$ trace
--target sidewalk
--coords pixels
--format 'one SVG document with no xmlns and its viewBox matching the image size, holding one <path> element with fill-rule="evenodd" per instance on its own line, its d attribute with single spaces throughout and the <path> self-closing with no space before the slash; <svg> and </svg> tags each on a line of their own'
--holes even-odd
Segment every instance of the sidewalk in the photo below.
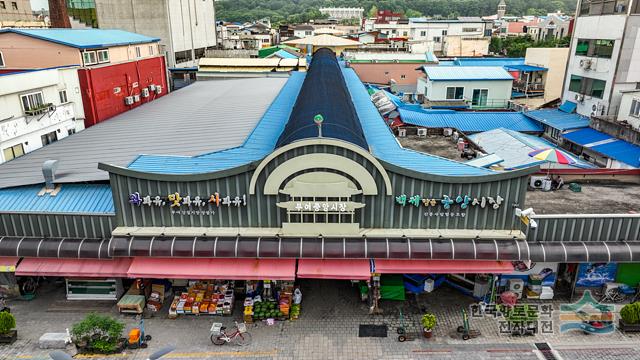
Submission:
<svg viewBox="0 0 640 360">
<path fill-rule="evenodd" d="M 175 344 L 178 348 L 166 359 L 236 359 L 240 358 L 261 359 L 368 359 L 515 359 L 520 360 L 539 359 L 533 344 L 537 342 L 548 342 L 565 359 L 637 359 L 640 335 L 626 335 L 618 332 L 608 335 L 585 335 L 580 332 L 559 333 L 555 323 L 555 333 L 524 337 L 500 335 L 498 321 L 488 317 L 480 319 L 471 318 L 471 326 L 481 331 L 481 337 L 465 341 L 451 336 L 462 322 L 460 310 L 471 303 L 471 299 L 449 289 L 443 288 L 420 298 L 418 305 L 413 301 L 397 302 L 383 302 L 384 315 L 369 316 L 367 306 L 359 301 L 357 291 L 348 282 L 312 281 L 303 285 L 302 317 L 297 321 L 278 322 L 273 327 L 260 324 L 248 328 L 253 337 L 253 344 L 243 348 L 232 345 L 219 347 L 212 345 L 209 339 L 209 328 L 214 321 L 222 322 L 227 326 L 233 326 L 233 317 L 185 316 L 172 320 L 166 318 L 166 310 L 145 322 L 146 332 L 153 336 L 148 348 L 101 358 L 106 359 L 145 359 L 148 354 L 168 344 Z M 63 332 L 90 311 L 88 302 L 64 302 L 64 287 L 42 289 L 33 301 L 16 301 L 9 304 L 17 319 L 19 339 L 14 345 L 0 347 L 0 359 L 48 359 L 47 352 L 37 348 L 38 339 L 44 332 Z M 398 312 L 402 307 L 410 332 L 417 332 L 421 306 L 436 314 L 438 321 L 433 338 L 429 340 L 419 337 L 414 341 L 399 343 L 396 338 L 396 327 L 400 324 Z M 387 338 L 358 338 L 359 324 L 387 324 L 389 329 Z M 113 315 L 127 324 L 127 330 L 137 324 L 133 316 L 119 315 L 113 303 L 105 306 L 92 306 L 94 311 Z M 236 310 L 235 319 L 241 320 L 240 310 Z M 554 303 L 556 310 L 560 303 Z"/>
</svg>

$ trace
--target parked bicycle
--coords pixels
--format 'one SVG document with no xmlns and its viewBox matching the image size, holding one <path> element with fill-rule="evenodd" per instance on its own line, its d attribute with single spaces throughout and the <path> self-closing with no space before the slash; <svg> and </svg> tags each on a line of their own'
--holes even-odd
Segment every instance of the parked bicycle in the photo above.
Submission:
<svg viewBox="0 0 640 360">
<path fill-rule="evenodd" d="M 247 332 L 246 325 L 242 323 L 235 322 L 236 326 L 235 330 L 229 334 L 227 334 L 226 329 L 221 323 L 213 323 L 210 331 L 211 333 L 211 340 L 214 345 L 220 346 L 233 341 L 236 344 L 240 346 L 245 346 L 250 344 L 252 339 L 251 333 Z"/>
</svg>

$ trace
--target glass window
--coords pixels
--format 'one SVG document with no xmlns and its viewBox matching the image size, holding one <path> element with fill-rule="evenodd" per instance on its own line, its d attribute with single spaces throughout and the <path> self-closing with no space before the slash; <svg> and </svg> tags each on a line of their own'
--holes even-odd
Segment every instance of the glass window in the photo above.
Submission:
<svg viewBox="0 0 640 360">
<path fill-rule="evenodd" d="M 4 67 L 5 65 L 5 64 L 2 52 L 0 52 L 0 67 Z"/>
<path fill-rule="evenodd" d="M 150 57 L 152 55 L 154 55 L 154 47 L 153 45 L 149 45 L 149 49 L 148 49 Z"/>
<path fill-rule="evenodd" d="M 421 31 L 420 34 L 420 36 L 425 37 L 426 35 L 426 31 Z"/>
<path fill-rule="evenodd" d="M 139 58 L 141 57 L 141 50 L 139 46 L 135 47 L 135 49 L 136 57 Z"/>
<path fill-rule="evenodd" d="M 11 3 L 12 5 L 12 9 L 14 10 L 18 10 L 18 7 L 17 2 L 13 2 Z"/>
<path fill-rule="evenodd" d="M 442 30 L 442 35 L 445 36 L 448 34 L 448 30 Z"/>
<path fill-rule="evenodd" d="M 3 150 L 4 160 L 7 161 L 11 160 L 20 156 L 24 155 L 24 149 L 22 144 L 18 144 L 11 147 L 9 147 Z"/>
<path fill-rule="evenodd" d="M 440 43 L 441 41 L 441 37 L 439 36 L 437 36 L 433 38 L 433 41 L 437 43 Z"/>
<path fill-rule="evenodd" d="M 5 1 L 0 1 L 0 9 L 6 9 L 6 6 Z"/>
<path fill-rule="evenodd" d="M 577 93 L 581 93 L 582 87 L 582 77 L 580 76 L 575 75 L 571 75 L 570 83 L 569 87 L 569 91 L 575 92 Z"/>
<path fill-rule="evenodd" d="M 463 99 L 464 91 L 464 87 L 447 87 L 447 91 L 446 98 L 448 100 L 459 100 Z"/>
<path fill-rule="evenodd" d="M 56 131 L 55 131 L 48 133 L 41 136 L 42 144 L 44 146 L 45 146 L 52 143 L 57 141 L 57 135 Z"/>
<path fill-rule="evenodd" d="M 586 93 L 590 95 L 590 96 L 602 99 L 604 95 L 604 91 L 606 86 L 606 81 L 593 79 L 588 79 L 591 80 L 591 91 Z"/>
<path fill-rule="evenodd" d="M 473 92 L 472 101 L 472 105 L 477 106 L 485 106 L 487 105 L 488 95 L 488 89 L 474 89 Z"/>
<path fill-rule="evenodd" d="M 83 52 L 83 59 L 84 65 L 92 65 L 97 63 L 96 52 L 94 51 L 85 51 L 87 52 Z"/>
<path fill-rule="evenodd" d="M 106 50 L 98 50 L 97 53 L 97 58 L 98 63 L 102 63 L 109 62 L 109 54 L 108 50 L 104 49 Z"/>
<path fill-rule="evenodd" d="M 576 52 L 575 54 L 578 55 L 587 56 L 589 52 L 589 47 L 590 41 L 586 39 L 578 39 L 577 43 Z"/>
<path fill-rule="evenodd" d="M 38 93 L 34 93 L 23 95 L 21 95 L 21 100 L 23 107 L 24 110 L 27 111 L 37 109 L 41 107 L 44 105 L 43 94 L 40 92 L 36 92 Z"/>
<path fill-rule="evenodd" d="M 68 101 L 66 90 L 62 90 L 60 91 L 59 92 L 59 96 L 61 105 L 62 104 L 67 103 Z"/>
<path fill-rule="evenodd" d="M 595 40 L 594 56 L 599 57 L 607 58 L 611 58 L 613 53 L 614 41 L 612 40 Z"/>
</svg>

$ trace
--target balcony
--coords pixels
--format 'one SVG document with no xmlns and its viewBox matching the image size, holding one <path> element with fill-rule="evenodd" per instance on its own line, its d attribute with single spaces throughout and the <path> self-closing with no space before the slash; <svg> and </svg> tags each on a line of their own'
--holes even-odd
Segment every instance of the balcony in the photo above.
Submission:
<svg viewBox="0 0 640 360">
<path fill-rule="evenodd" d="M 545 84 L 540 82 L 530 82 L 518 80 L 513 82 L 513 90 L 516 92 L 521 93 L 525 95 L 531 96 L 540 95 L 544 95 L 545 88 Z"/>
</svg>

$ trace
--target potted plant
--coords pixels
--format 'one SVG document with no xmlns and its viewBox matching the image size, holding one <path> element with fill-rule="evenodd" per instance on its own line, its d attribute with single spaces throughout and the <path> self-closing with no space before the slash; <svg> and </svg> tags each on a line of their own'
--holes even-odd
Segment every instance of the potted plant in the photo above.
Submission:
<svg viewBox="0 0 640 360">
<path fill-rule="evenodd" d="M 73 325 L 71 332 L 71 336 L 74 343 L 80 352 L 106 354 L 118 352 L 122 350 L 123 346 L 121 338 L 125 325 L 113 318 L 92 313 L 88 315 L 80 322 Z"/>
<path fill-rule="evenodd" d="M 622 331 L 627 332 L 640 332 L 640 302 L 636 302 L 634 303 L 628 304 L 622 307 L 620 311 L 619 327 Z"/>
<path fill-rule="evenodd" d="M 17 330 L 14 329 L 16 325 L 15 318 L 11 313 L 3 311 L 4 312 L 0 312 L 0 343 L 6 343 L 10 344 L 16 341 L 17 337 Z"/>
<path fill-rule="evenodd" d="M 423 315 L 421 319 L 421 323 L 423 328 L 423 334 L 425 338 L 431 338 L 433 329 L 436 325 L 436 318 L 435 314 L 427 313 Z"/>
</svg>

